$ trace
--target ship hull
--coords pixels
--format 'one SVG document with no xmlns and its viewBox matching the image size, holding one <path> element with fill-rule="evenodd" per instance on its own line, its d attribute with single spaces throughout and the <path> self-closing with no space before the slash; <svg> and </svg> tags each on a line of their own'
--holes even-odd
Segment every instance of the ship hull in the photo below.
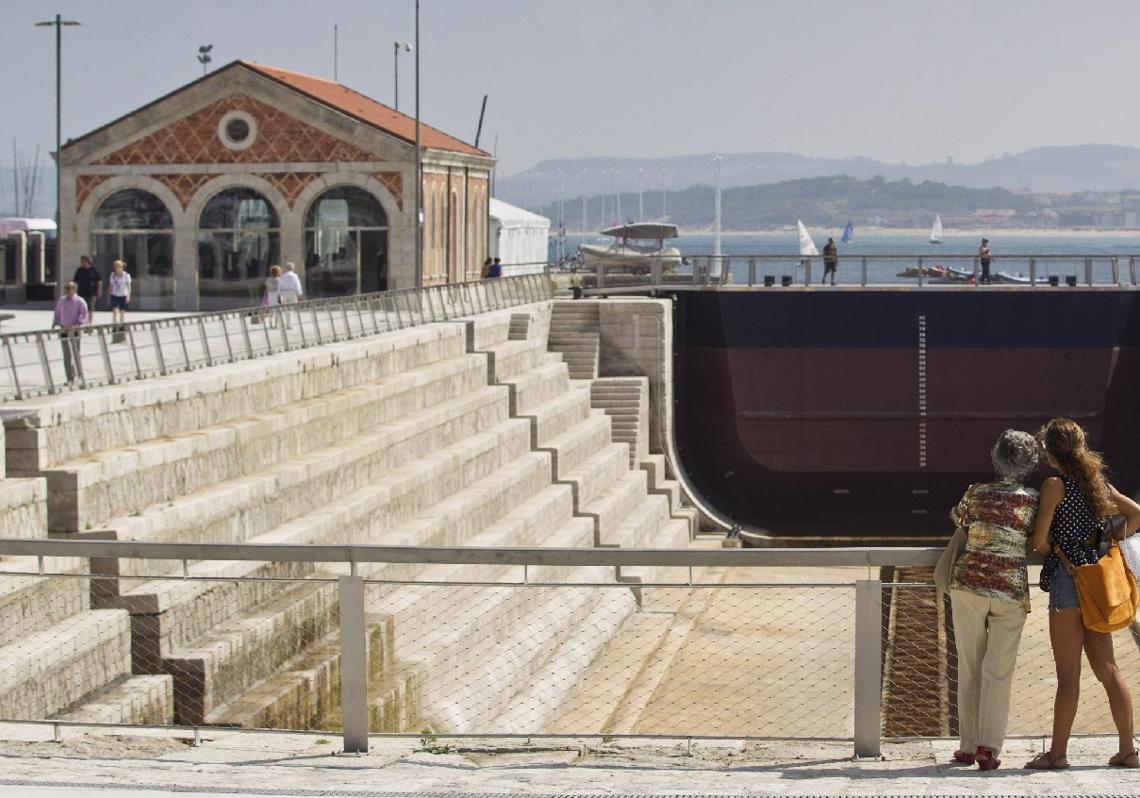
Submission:
<svg viewBox="0 0 1140 798">
<path fill-rule="evenodd" d="M 697 292 L 679 294 L 677 305 L 677 443 L 680 462 L 692 486 L 717 513 L 758 534 L 861 537 L 946 535 L 950 530 L 947 514 L 969 483 L 993 478 L 988 454 L 997 435 L 1008 427 L 1032 431 L 1053 416 L 1074 417 L 1088 429 L 1093 446 L 1104 451 L 1117 487 L 1134 494 L 1140 487 L 1140 307 L 1135 291 L 1052 289 L 1031 291 L 980 291 L 969 288 L 922 292 L 913 290 Z"/>
</svg>

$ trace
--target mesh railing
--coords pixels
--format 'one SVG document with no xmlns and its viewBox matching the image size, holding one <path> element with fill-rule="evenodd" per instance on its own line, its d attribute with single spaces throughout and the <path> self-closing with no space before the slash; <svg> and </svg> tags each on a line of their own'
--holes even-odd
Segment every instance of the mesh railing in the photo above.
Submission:
<svg viewBox="0 0 1140 798">
<path fill-rule="evenodd" d="M 369 733 L 414 736 L 642 737 L 852 740 L 860 755 L 877 754 L 882 738 L 956 737 L 956 662 L 948 602 L 928 583 L 935 551 L 924 549 L 766 551 L 762 550 L 426 549 L 359 546 L 265 546 L 2 540 L 0 549 L 0 720 L 85 724 L 212 726 L 343 733 L 346 750 L 366 750 Z M 1023 634 L 1010 714 L 1009 737 L 1048 737 L 1055 683 L 1043 602 L 1038 599 Z M 1103 691 L 1086 671 L 1076 734 L 1106 734 L 1114 730 Z M 1126 674 L 1140 671 L 1140 649 L 1129 632 L 1116 635 L 1118 661 Z"/>
<path fill-rule="evenodd" d="M 0 400 L 18 399 L 143 379 L 388 332 L 552 298 L 550 281 L 544 273 L 521 276 L 301 302 L 296 304 L 191 314 L 122 325 L 94 325 L 77 330 L 50 330 L 0 335 Z"/>
</svg>

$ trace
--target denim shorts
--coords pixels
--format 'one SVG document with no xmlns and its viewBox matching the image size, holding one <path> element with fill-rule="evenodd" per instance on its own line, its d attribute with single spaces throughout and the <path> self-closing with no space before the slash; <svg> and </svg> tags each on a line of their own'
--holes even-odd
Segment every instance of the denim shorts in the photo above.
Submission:
<svg viewBox="0 0 1140 798">
<path fill-rule="evenodd" d="M 1079 609 L 1080 605 L 1072 575 L 1062 566 L 1058 565 L 1051 582 L 1049 594 L 1049 602 L 1048 606 L 1050 610 Z"/>
<path fill-rule="evenodd" d="M 125 311 L 128 310 L 128 299 L 124 296 L 111 295 L 110 300 L 111 308 Z"/>
</svg>

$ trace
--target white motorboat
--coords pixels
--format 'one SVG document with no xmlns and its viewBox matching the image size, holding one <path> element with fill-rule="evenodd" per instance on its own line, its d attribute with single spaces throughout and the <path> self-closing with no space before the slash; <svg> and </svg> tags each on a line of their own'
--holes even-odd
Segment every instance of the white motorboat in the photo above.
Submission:
<svg viewBox="0 0 1140 798">
<path fill-rule="evenodd" d="M 675 269 L 682 264 L 682 257 L 678 248 L 665 245 L 666 239 L 676 238 L 679 234 L 676 225 L 659 223 L 630 223 L 601 231 L 602 235 L 613 238 L 611 245 L 579 244 L 579 258 L 586 267 L 600 268 L 610 271 L 628 271 L 638 275 L 648 273 L 655 262 L 660 261 L 663 271 Z"/>
</svg>

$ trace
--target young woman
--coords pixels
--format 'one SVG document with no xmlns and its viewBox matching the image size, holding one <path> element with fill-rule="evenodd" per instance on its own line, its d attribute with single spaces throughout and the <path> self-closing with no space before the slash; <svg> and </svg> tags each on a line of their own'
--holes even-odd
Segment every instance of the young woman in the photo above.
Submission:
<svg viewBox="0 0 1140 798">
<path fill-rule="evenodd" d="M 1140 763 L 1133 739 L 1132 701 L 1129 690 L 1115 660 L 1111 634 L 1090 631 L 1084 627 L 1074 581 L 1054 552 L 1054 545 L 1064 552 L 1074 567 L 1097 562 L 1101 553 L 1090 541 L 1104 527 L 1108 518 L 1119 513 L 1126 518 L 1125 536 L 1140 528 L 1140 505 L 1116 490 L 1105 478 L 1103 459 L 1087 447 L 1085 433 L 1077 423 L 1068 419 L 1053 419 L 1037 433 L 1046 462 L 1060 473 L 1043 482 L 1039 509 L 1030 546 L 1047 557 L 1041 573 L 1041 587 L 1049 592 L 1049 626 L 1058 682 L 1055 700 L 1051 749 L 1026 764 L 1027 769 L 1067 769 L 1067 745 L 1078 706 L 1082 650 L 1106 691 L 1118 737 L 1118 752 L 1107 761 L 1110 766 L 1136 768 Z"/>
<path fill-rule="evenodd" d="M 130 274 L 125 271 L 125 263 L 121 260 L 114 260 L 113 265 L 113 270 L 109 277 L 110 289 L 110 298 L 113 324 L 124 324 L 126 311 L 128 310 L 132 286 L 132 279 Z M 113 342 L 121 342 L 125 340 L 125 334 L 121 329 L 116 328 L 113 335 Z"/>
<path fill-rule="evenodd" d="M 269 268 L 268 276 L 265 282 L 262 304 L 267 307 L 266 314 L 268 318 L 268 325 L 274 326 L 277 311 L 276 308 L 280 302 L 279 293 L 279 279 L 282 272 L 280 266 L 274 265 Z"/>
</svg>

